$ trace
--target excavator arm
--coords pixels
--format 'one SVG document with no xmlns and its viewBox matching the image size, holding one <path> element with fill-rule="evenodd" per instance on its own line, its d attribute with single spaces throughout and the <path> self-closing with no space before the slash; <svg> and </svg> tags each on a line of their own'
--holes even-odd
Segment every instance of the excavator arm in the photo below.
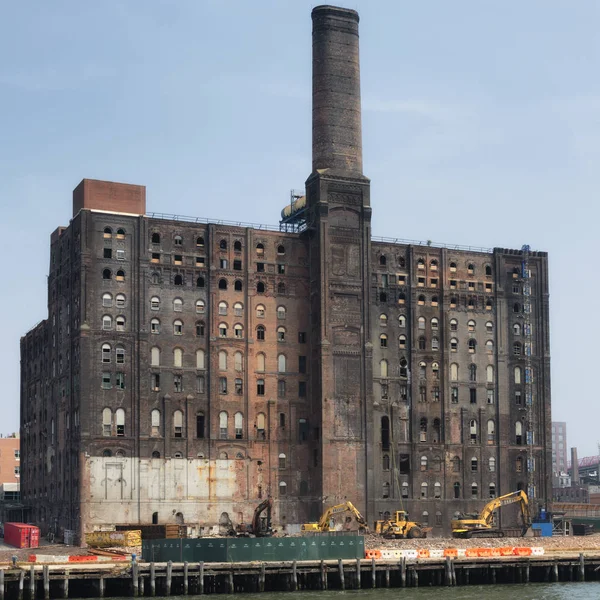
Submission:
<svg viewBox="0 0 600 600">
<path fill-rule="evenodd" d="M 256 507 L 253 517 L 252 522 L 252 530 L 255 535 L 261 535 L 261 523 L 260 519 L 263 512 L 267 509 L 267 521 L 266 532 L 269 532 L 271 525 L 271 510 L 273 505 L 273 501 L 271 497 L 268 497 Z"/>
<path fill-rule="evenodd" d="M 519 503 L 524 523 L 525 526 L 529 526 L 531 522 L 528 499 L 526 494 L 523 490 L 519 490 L 504 495 L 494 499 L 487 504 L 483 509 L 479 518 L 491 527 L 494 512 L 500 507 L 515 503 Z"/>
<path fill-rule="evenodd" d="M 349 501 L 347 502 L 329 507 L 323 514 L 319 520 L 318 527 L 321 531 L 328 531 L 331 517 L 337 514 L 348 511 L 352 514 L 358 523 L 366 529 L 368 529 L 367 523 L 362 515 L 354 505 Z"/>
</svg>

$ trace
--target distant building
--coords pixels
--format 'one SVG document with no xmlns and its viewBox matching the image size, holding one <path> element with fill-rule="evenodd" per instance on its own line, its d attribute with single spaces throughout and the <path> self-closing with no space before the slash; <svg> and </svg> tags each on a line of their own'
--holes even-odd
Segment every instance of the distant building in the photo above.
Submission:
<svg viewBox="0 0 600 600">
<path fill-rule="evenodd" d="M 561 472 L 566 472 L 567 468 L 567 431 L 566 422 L 558 422 L 552 421 L 552 471 L 555 475 Z"/>
<path fill-rule="evenodd" d="M 11 483 L 19 483 L 21 471 L 20 466 L 20 439 L 16 435 L 9 437 L 0 437 L 0 484 Z"/>
</svg>

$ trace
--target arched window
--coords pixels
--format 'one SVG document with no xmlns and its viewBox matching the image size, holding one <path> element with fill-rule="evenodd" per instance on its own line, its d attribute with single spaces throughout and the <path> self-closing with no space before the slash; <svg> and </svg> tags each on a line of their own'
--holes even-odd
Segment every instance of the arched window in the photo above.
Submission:
<svg viewBox="0 0 600 600">
<path fill-rule="evenodd" d="M 242 316 L 243 314 L 243 304 L 239 302 L 236 302 L 233 306 L 234 312 L 234 316 Z"/>
<path fill-rule="evenodd" d="M 122 346 L 117 346 L 116 349 L 116 363 L 119 364 L 124 364 L 125 360 L 125 348 Z"/>
<path fill-rule="evenodd" d="M 265 394 L 265 383 L 264 379 L 257 379 L 257 395 L 260 396 L 264 396 Z"/>
<path fill-rule="evenodd" d="M 158 451 L 153 451 L 151 457 L 153 459 L 159 459 L 160 457 L 160 452 Z M 153 524 L 157 524 L 158 522 L 158 513 L 153 513 Z M 156 520 L 154 519 L 154 515 L 156 515 Z"/>
<path fill-rule="evenodd" d="M 473 275 L 475 271 L 475 269 L 474 264 L 470 263 L 467 266 L 467 272 L 469 275 Z"/>
<path fill-rule="evenodd" d="M 417 304 L 422 306 L 425 305 L 425 296 L 423 295 L 419 295 L 417 300 Z"/>
<path fill-rule="evenodd" d="M 451 297 L 450 300 L 450 308 L 456 308 L 457 304 L 457 300 L 456 297 Z"/>
<path fill-rule="evenodd" d="M 493 307 L 493 300 L 490 298 L 489 297 L 486 301 L 485 305 L 485 309 L 489 311 L 491 311 Z"/>
<path fill-rule="evenodd" d="M 257 340 L 262 341 L 266 340 L 265 339 L 265 327 L 261 325 L 259 325 L 256 330 L 257 334 Z"/>
<path fill-rule="evenodd" d="M 283 245 L 278 245 L 277 249 L 277 253 L 280 257 L 281 256 L 285 255 L 285 249 Z"/>
<path fill-rule="evenodd" d="M 122 332 L 125 331 L 126 321 L 124 316 L 120 315 L 116 317 L 115 322 L 115 327 L 116 331 Z"/>
<path fill-rule="evenodd" d="M 458 364 L 454 363 L 453 362 L 450 366 L 450 377 L 451 381 L 458 381 Z"/>
<path fill-rule="evenodd" d="M 226 302 L 222 301 L 218 303 L 218 314 L 223 316 L 227 315 L 228 310 L 228 306 Z"/>
<path fill-rule="evenodd" d="M 152 232 L 151 240 L 152 244 L 160 244 L 160 234 L 156 232 L 154 232 L 153 234 Z"/>
<path fill-rule="evenodd" d="M 426 326 L 426 321 L 425 317 L 419 317 L 418 320 L 418 329 L 420 329 L 424 330 Z"/>
<path fill-rule="evenodd" d="M 399 315 L 398 319 L 399 325 L 399 327 L 404 328 L 406 325 L 406 319 L 405 315 Z"/>
<path fill-rule="evenodd" d="M 513 345 L 513 355 L 518 356 L 522 354 L 522 347 L 520 343 L 519 342 L 515 342 Z"/>
<path fill-rule="evenodd" d="M 259 372 L 264 372 L 265 370 L 265 358 L 266 358 L 264 353 L 258 353 L 256 357 L 256 370 Z"/>
<path fill-rule="evenodd" d="M 381 315 L 380 313 L 379 320 L 380 326 L 383 327 L 387 326 L 387 315 L 382 313 Z"/>
<path fill-rule="evenodd" d="M 103 432 L 103 436 L 107 437 L 112 435 L 112 412 L 110 408 L 104 408 L 102 414 Z"/>
<path fill-rule="evenodd" d="M 223 351 L 219 351 L 218 356 L 218 361 L 219 369 L 222 370 L 227 370 L 227 352 Z"/>
<path fill-rule="evenodd" d="M 513 334 L 516 336 L 520 336 L 521 334 L 521 325 L 518 323 L 514 323 L 513 326 Z"/>
<path fill-rule="evenodd" d="M 174 437 L 183 437 L 183 412 L 180 410 L 174 410 L 173 417 Z"/>
<path fill-rule="evenodd" d="M 382 496 L 385 500 L 385 498 L 389 498 L 390 494 L 390 486 L 389 482 L 384 482 L 382 488 Z"/>
<path fill-rule="evenodd" d="M 494 457 L 490 457 L 488 461 L 488 467 L 490 472 L 495 472 L 496 468 L 496 460 Z"/>
<path fill-rule="evenodd" d="M 476 340 L 472 339 L 469 339 L 468 344 L 468 349 L 469 353 L 475 353 L 476 351 L 477 344 Z"/>
<path fill-rule="evenodd" d="M 160 298 L 156 296 L 152 296 L 150 305 L 151 304 L 150 308 L 154 311 L 159 310 L 160 306 Z"/>
<path fill-rule="evenodd" d="M 235 438 L 238 439 L 243 439 L 243 414 L 240 412 L 236 412 L 234 416 Z"/>
<path fill-rule="evenodd" d="M 476 301 L 473 297 L 469 297 L 467 303 L 467 308 L 470 309 L 474 309 L 476 305 Z"/>
<path fill-rule="evenodd" d="M 477 380 L 477 366 L 474 364 L 470 364 L 469 367 L 469 381 L 472 382 L 476 382 Z"/>
<path fill-rule="evenodd" d="M 420 336 L 418 339 L 418 346 L 419 350 L 425 350 L 426 348 L 426 340 L 425 336 Z"/>
<path fill-rule="evenodd" d="M 196 242 L 196 246 L 199 247 L 204 247 L 205 242 L 203 237 L 197 237 Z"/>
<path fill-rule="evenodd" d="M 256 421 L 257 435 L 258 439 L 265 440 L 265 425 L 266 419 L 264 413 L 258 413 L 257 416 Z"/>
<path fill-rule="evenodd" d="M 105 227 L 103 233 L 103 237 L 106 238 L 111 238 L 112 236 L 112 229 L 109 227 Z"/>
<path fill-rule="evenodd" d="M 388 364 L 387 360 L 383 359 L 380 362 L 380 377 L 385 378 L 389 377 L 388 376 Z"/>
<path fill-rule="evenodd" d="M 439 363 L 437 362 L 433 362 L 432 365 L 432 371 L 434 379 L 439 379 Z"/>
<path fill-rule="evenodd" d="M 478 470 L 478 459 L 475 457 L 474 456 L 471 460 L 471 472 L 477 472 Z"/>
<path fill-rule="evenodd" d="M 256 254 L 261 257 L 264 256 L 264 246 L 262 243 L 258 243 L 256 246 Z"/>
<path fill-rule="evenodd" d="M 108 293 L 104 293 L 102 297 L 102 306 L 105 307 L 112 307 L 113 301 L 113 299 L 112 294 Z"/>
<path fill-rule="evenodd" d="M 406 358 L 402 357 L 399 364 L 400 366 L 400 377 L 403 378 L 407 378 L 408 376 L 408 364 Z"/>
<path fill-rule="evenodd" d="M 205 286 L 205 282 L 204 277 L 200 276 L 198 276 L 196 280 L 196 287 L 200 288 L 204 288 Z"/>
<path fill-rule="evenodd" d="M 387 262 L 386 256 L 382 254 L 379 258 L 379 263 L 381 266 L 385 266 Z"/>
<path fill-rule="evenodd" d="M 517 421 L 515 424 L 515 429 L 516 445 L 522 445 L 523 443 L 523 426 L 521 421 Z"/>
<path fill-rule="evenodd" d="M 457 331 L 458 327 L 458 321 L 455 319 L 451 319 L 450 322 L 450 330 L 453 331 Z"/>
<path fill-rule="evenodd" d="M 223 451 L 222 450 L 219 454 L 219 460 L 228 460 L 228 456 L 227 452 Z"/>
<path fill-rule="evenodd" d="M 286 496 L 287 494 L 287 485 L 285 482 L 281 481 L 279 484 L 279 495 L 282 496 Z"/>
<path fill-rule="evenodd" d="M 406 300 L 406 297 L 404 293 L 400 293 L 398 297 L 398 304 L 400 305 L 404 305 Z"/>
<path fill-rule="evenodd" d="M 265 316 L 265 309 L 264 305 L 260 304 L 256 306 L 256 317 L 259 318 L 264 318 Z"/>
<path fill-rule="evenodd" d="M 227 280 L 223 278 L 219 280 L 218 285 L 218 289 L 223 290 L 227 290 Z"/>
<path fill-rule="evenodd" d="M 458 348 L 458 340 L 455 338 L 451 338 L 450 343 L 450 348 L 451 352 L 457 352 Z"/>
<path fill-rule="evenodd" d="M 196 336 L 201 337 L 205 336 L 205 323 L 202 321 L 197 321 L 195 325 L 196 331 Z"/>
<path fill-rule="evenodd" d="M 477 442 L 477 421 L 473 419 L 469 421 L 470 442 L 472 444 L 476 444 Z"/>
<path fill-rule="evenodd" d="M 277 289 L 277 293 L 280 295 L 284 295 L 286 292 L 286 288 L 284 283 L 279 281 Z"/>
<path fill-rule="evenodd" d="M 420 459 L 420 470 L 422 471 L 426 471 L 428 466 L 428 461 L 427 456 L 423 455 L 422 455 Z"/>
<path fill-rule="evenodd" d="M 243 251 L 242 250 L 242 245 L 241 241 L 237 240 L 235 241 L 234 242 L 234 251 L 239 252 Z"/>
<path fill-rule="evenodd" d="M 457 499 L 459 499 L 461 495 L 460 484 L 459 482 L 455 482 L 453 485 L 454 494 L 454 498 Z"/>
<path fill-rule="evenodd" d="M 157 347 L 153 347 L 151 350 L 151 366 L 159 366 L 160 364 L 160 349 Z"/>
<path fill-rule="evenodd" d="M 175 348 L 173 351 L 173 363 L 174 367 L 182 367 L 183 365 L 183 350 L 180 348 Z"/>
<path fill-rule="evenodd" d="M 521 384 L 522 382 L 522 371 L 521 367 L 517 366 L 515 367 L 514 368 L 514 383 L 517 384 Z"/>
<path fill-rule="evenodd" d="M 461 462 L 460 458 L 457 456 L 455 456 L 452 460 L 452 471 L 455 472 L 460 472 L 460 468 Z"/>
<path fill-rule="evenodd" d="M 115 411 L 116 431 L 116 435 L 121 437 L 125 435 L 125 413 L 124 409 L 120 408 Z"/>
<path fill-rule="evenodd" d="M 258 282 L 257 285 L 257 293 L 261 293 L 261 294 L 265 292 L 265 284 L 262 282 Z"/>
<path fill-rule="evenodd" d="M 183 322 L 180 320 L 175 320 L 173 323 L 173 331 L 174 335 L 182 335 L 183 333 Z"/>
<path fill-rule="evenodd" d="M 200 314 L 204 313 L 205 309 L 205 304 L 204 300 L 200 299 L 196 301 L 195 305 L 196 313 Z"/>
<path fill-rule="evenodd" d="M 437 483 L 434 483 L 434 498 L 437 499 L 441 499 L 441 485 L 439 482 L 435 482 Z"/>
<path fill-rule="evenodd" d="M 228 435 L 228 414 L 224 411 L 219 412 L 219 435 L 220 439 L 227 439 Z"/>
<path fill-rule="evenodd" d="M 408 482 L 403 482 L 401 488 L 401 494 L 402 498 L 408 498 L 409 496 L 409 486 Z"/>
<path fill-rule="evenodd" d="M 277 318 L 282 320 L 286 318 L 286 308 L 283 306 L 278 306 L 277 309 Z"/>
<path fill-rule="evenodd" d="M 490 265 L 486 265 L 485 268 L 485 275 L 487 276 L 491 276 L 492 274 L 492 269 Z"/>
<path fill-rule="evenodd" d="M 487 321 L 489 322 L 486 322 L 486 332 L 489 333 L 493 333 L 493 327 L 494 327 L 492 322 L 491 321 Z"/>
<path fill-rule="evenodd" d="M 382 469 L 385 471 L 389 471 L 390 467 L 390 459 L 389 455 L 385 454 L 384 454 L 382 458 Z"/>
<path fill-rule="evenodd" d="M 387 335 L 385 334 L 381 334 L 380 337 L 380 347 L 383 348 L 387 348 Z"/>
<path fill-rule="evenodd" d="M 495 423 L 494 421 L 490 419 L 487 423 L 487 428 L 488 444 L 491 445 L 495 443 Z"/>
<path fill-rule="evenodd" d="M 160 428 L 161 414 L 159 410 L 155 409 L 151 411 L 151 434 L 154 438 L 160 436 Z"/>
<path fill-rule="evenodd" d="M 430 262 L 430 270 L 435 271 L 439 270 L 438 269 L 438 262 L 436 259 L 432 259 Z"/>
<path fill-rule="evenodd" d="M 183 300 L 180 298 L 175 298 L 173 301 L 173 308 L 174 312 L 182 312 L 183 310 Z"/>
<path fill-rule="evenodd" d="M 494 342 L 491 340 L 487 340 L 486 343 L 486 352 L 489 354 L 493 354 L 494 350 Z"/>
<path fill-rule="evenodd" d="M 435 317 L 431 319 L 431 329 L 434 330 L 438 330 L 439 328 L 439 320 Z"/>
<path fill-rule="evenodd" d="M 219 337 L 224 338 L 226 338 L 228 334 L 228 325 L 225 323 L 220 323 L 219 326 Z"/>
<path fill-rule="evenodd" d="M 427 440 L 427 428 L 428 424 L 427 419 L 426 417 L 422 417 L 420 420 L 420 442 L 426 442 Z"/>
<path fill-rule="evenodd" d="M 112 349 L 110 344 L 106 343 L 104 343 L 101 348 L 102 352 L 101 354 L 102 358 L 102 363 L 110 363 L 111 361 L 111 357 Z"/>
<path fill-rule="evenodd" d="M 286 371 L 286 356 L 283 354 L 279 354 L 278 357 L 278 372 L 281 373 L 285 373 Z"/>
<path fill-rule="evenodd" d="M 175 235 L 173 239 L 174 245 L 177 246 L 182 246 L 183 244 L 183 239 L 181 235 Z"/>
<path fill-rule="evenodd" d="M 125 274 L 124 270 L 121 269 L 117 271 L 115 279 L 118 281 L 124 281 L 125 279 Z"/>
<path fill-rule="evenodd" d="M 493 365 L 488 365 L 486 368 L 486 380 L 489 384 L 494 382 L 494 369 Z"/>
<path fill-rule="evenodd" d="M 434 350 L 439 350 L 439 339 L 436 337 L 432 337 L 431 344 L 431 349 Z"/>
<path fill-rule="evenodd" d="M 420 258 L 417 261 L 417 268 L 420 270 L 424 270 L 425 268 L 425 263 L 424 259 Z"/>
<path fill-rule="evenodd" d="M 434 307 L 438 306 L 439 302 L 439 300 L 437 296 L 433 296 L 431 300 L 431 306 L 435 306 Z"/>
<path fill-rule="evenodd" d="M 238 323 L 234 325 L 234 337 L 239 339 L 243 338 L 243 326 Z"/>
<path fill-rule="evenodd" d="M 280 453 L 278 459 L 278 463 L 279 469 L 286 469 L 286 456 L 284 453 Z"/>
<path fill-rule="evenodd" d="M 424 483 L 421 483 L 421 498 L 423 499 L 427 499 L 428 495 L 428 485 L 426 482 L 422 482 Z"/>
<path fill-rule="evenodd" d="M 221 239 L 219 243 L 219 248 L 222 250 L 226 250 L 227 248 L 227 242 L 225 239 Z"/>
<path fill-rule="evenodd" d="M 241 372 L 243 368 L 243 354 L 239 351 L 234 354 L 234 368 L 237 372 Z"/>
<path fill-rule="evenodd" d="M 478 497 L 478 484 L 475 482 L 473 482 L 471 486 L 471 495 L 472 499 L 477 499 Z"/>
<path fill-rule="evenodd" d="M 405 335 L 400 335 L 399 338 L 399 347 L 401 348 L 405 348 L 407 339 Z"/>
<path fill-rule="evenodd" d="M 419 376 L 422 380 L 423 379 L 426 377 L 426 362 L 422 361 L 420 362 L 419 363 Z"/>
<path fill-rule="evenodd" d="M 102 318 L 102 329 L 105 330 L 111 330 L 112 328 L 112 317 L 109 315 L 104 315 Z"/>
<path fill-rule="evenodd" d="M 468 331 L 471 332 L 475 331 L 476 327 L 476 322 L 473 320 L 469 320 L 467 324 L 468 326 Z"/>
<path fill-rule="evenodd" d="M 496 487 L 495 483 L 490 483 L 489 486 L 489 497 L 491 498 L 495 498 L 496 496 Z"/>
<path fill-rule="evenodd" d="M 196 369 L 200 370 L 204 370 L 205 368 L 205 353 L 203 349 L 198 349 L 196 352 Z"/>
</svg>

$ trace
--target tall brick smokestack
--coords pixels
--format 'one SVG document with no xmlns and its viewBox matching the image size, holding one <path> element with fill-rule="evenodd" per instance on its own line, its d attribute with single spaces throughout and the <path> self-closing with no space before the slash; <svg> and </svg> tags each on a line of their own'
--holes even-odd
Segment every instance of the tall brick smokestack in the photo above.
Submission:
<svg viewBox="0 0 600 600">
<path fill-rule="evenodd" d="M 313 173 L 318 170 L 329 169 L 331 173 L 342 173 L 354 176 L 362 175 L 362 150 L 359 52 L 358 24 L 359 18 L 357 11 L 326 5 L 314 7 L 312 12 L 313 30 L 313 120 L 312 143 Z"/>
<path fill-rule="evenodd" d="M 572 446 L 571 451 L 571 463 L 572 467 L 571 474 L 571 485 L 579 485 L 579 476 L 578 459 L 577 448 Z"/>
</svg>

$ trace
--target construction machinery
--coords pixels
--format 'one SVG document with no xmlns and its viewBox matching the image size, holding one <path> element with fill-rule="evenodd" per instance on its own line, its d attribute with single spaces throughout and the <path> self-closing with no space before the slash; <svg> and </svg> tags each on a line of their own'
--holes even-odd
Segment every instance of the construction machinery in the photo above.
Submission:
<svg viewBox="0 0 600 600">
<path fill-rule="evenodd" d="M 375 533 L 379 534 L 386 538 L 399 539 L 412 539 L 425 538 L 431 529 L 430 527 L 424 527 L 421 523 L 409 521 L 407 512 L 403 510 L 399 510 L 394 512 L 394 517 L 376 521 L 375 524 Z"/>
<path fill-rule="evenodd" d="M 255 508 L 251 524 L 242 523 L 237 525 L 235 532 L 236 537 L 268 537 L 272 536 L 274 532 L 271 525 L 271 514 L 273 503 L 272 497 L 268 497 Z M 264 518 L 261 514 L 266 511 L 266 515 Z"/>
<path fill-rule="evenodd" d="M 333 531 L 335 527 L 334 517 L 342 513 L 349 512 L 352 516 L 347 516 L 346 522 L 351 521 L 353 516 L 359 526 L 359 532 L 368 532 L 369 530 L 367 523 L 362 515 L 354 505 L 349 500 L 347 502 L 329 507 L 320 518 L 318 522 L 307 523 L 303 524 L 301 528 L 303 532 L 326 532 Z"/>
<path fill-rule="evenodd" d="M 527 532 L 531 525 L 531 519 L 529 501 L 527 495 L 523 490 L 519 490 L 504 495 L 494 499 L 487 503 L 479 515 L 462 515 L 457 519 L 451 521 L 452 533 L 454 537 L 464 538 L 479 537 L 487 537 L 524 536 Z M 495 511 L 499 508 L 513 503 L 518 503 L 521 511 L 521 515 L 523 523 L 521 527 L 512 529 L 501 529 L 494 527 L 493 519 Z"/>
</svg>

